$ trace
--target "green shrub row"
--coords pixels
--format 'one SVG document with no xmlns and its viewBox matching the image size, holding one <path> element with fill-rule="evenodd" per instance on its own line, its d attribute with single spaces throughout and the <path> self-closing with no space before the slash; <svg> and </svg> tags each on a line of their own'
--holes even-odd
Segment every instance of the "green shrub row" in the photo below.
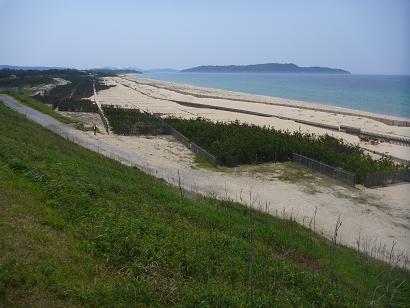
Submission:
<svg viewBox="0 0 410 308">
<path fill-rule="evenodd" d="M 393 170 L 403 167 L 397 165 L 389 158 L 374 159 L 357 146 L 347 143 L 342 140 L 326 135 L 319 136 L 312 134 L 279 130 L 273 128 L 244 124 L 237 122 L 220 122 L 214 123 L 202 118 L 187 120 L 175 118 L 167 118 L 167 122 L 193 142 L 201 146 L 219 159 L 222 164 L 230 165 L 277 161 L 287 161 L 292 159 L 292 154 L 297 153 L 320 161 L 335 167 L 340 167 L 347 171 L 357 173 L 357 179 L 360 183 L 366 174 L 376 171 Z"/>
<path fill-rule="evenodd" d="M 60 103 L 67 100 L 79 100 L 83 98 L 87 98 L 93 95 L 93 86 L 92 88 L 93 80 L 93 76 L 66 76 L 65 79 L 71 82 L 65 85 L 58 86 L 54 88 L 44 96 L 38 96 L 34 98 L 41 101 L 44 103 L 52 105 L 54 109 L 58 108 Z"/>
<path fill-rule="evenodd" d="M 0 77 L 0 87 L 15 87 L 20 88 L 27 87 L 31 87 L 43 84 L 53 83 L 53 79 L 51 77 L 45 76 L 38 76 L 26 77 L 22 76 L 24 77 L 13 78 L 5 77 Z"/>
<path fill-rule="evenodd" d="M 115 134 L 122 135 L 156 134 L 160 134 L 163 130 L 161 122 L 157 118 L 152 115 L 142 112 L 138 109 L 130 109 L 122 108 L 118 106 L 106 105 L 102 105 L 102 108 L 112 130 Z"/>
<path fill-rule="evenodd" d="M 72 96 L 72 99 L 75 100 L 79 100 L 83 98 L 88 98 L 94 95 L 93 86 L 94 80 L 95 79 L 91 77 L 87 77 L 79 83 L 74 92 Z"/>
<path fill-rule="evenodd" d="M 95 83 L 95 87 L 97 92 L 99 91 L 106 90 L 112 87 L 116 87 L 113 85 L 106 85 L 100 81 L 98 81 Z"/>
<path fill-rule="evenodd" d="M 98 112 L 98 108 L 96 104 L 90 100 L 66 100 L 59 103 L 58 108 L 59 111 L 80 112 L 87 112 L 96 113 Z"/>
</svg>

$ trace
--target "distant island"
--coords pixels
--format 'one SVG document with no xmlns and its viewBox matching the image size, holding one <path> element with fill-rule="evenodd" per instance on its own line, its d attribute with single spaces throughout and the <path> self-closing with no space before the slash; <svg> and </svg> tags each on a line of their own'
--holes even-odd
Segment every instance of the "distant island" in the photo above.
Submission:
<svg viewBox="0 0 410 308">
<path fill-rule="evenodd" d="M 209 65 L 203 66 L 199 66 L 182 70 L 180 72 L 185 72 L 228 73 L 313 73 L 336 74 L 350 74 L 350 72 L 342 69 L 323 67 L 301 67 L 296 65 L 292 63 L 280 64 L 282 63 L 264 63 L 266 64 L 243 65 L 237 65 L 215 66 Z"/>
</svg>

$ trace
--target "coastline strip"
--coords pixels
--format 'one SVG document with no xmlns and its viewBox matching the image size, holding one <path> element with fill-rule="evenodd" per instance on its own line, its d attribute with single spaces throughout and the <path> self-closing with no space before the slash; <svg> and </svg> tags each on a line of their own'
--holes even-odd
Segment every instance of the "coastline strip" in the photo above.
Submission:
<svg viewBox="0 0 410 308">
<path fill-rule="evenodd" d="M 379 133 L 343 125 L 334 125 L 299 119 L 295 118 L 282 116 L 273 114 L 264 113 L 248 110 L 221 106 L 217 106 L 208 104 L 196 103 L 178 100 L 167 98 L 162 98 L 151 95 L 137 89 L 127 84 L 123 84 L 116 81 L 119 84 L 126 87 L 138 92 L 142 95 L 147 96 L 151 98 L 166 101 L 170 101 L 186 107 L 219 110 L 252 115 L 264 117 L 273 117 L 278 118 L 282 120 L 287 120 L 302 124 L 326 129 L 334 131 L 343 131 L 348 134 L 373 138 L 380 139 L 393 143 L 399 144 L 405 146 L 410 146 L 410 138 L 406 138 L 406 137 L 382 134 Z M 351 128 L 349 130 L 345 128 Z"/>
<path fill-rule="evenodd" d="M 149 82 L 142 82 L 141 79 L 127 78 L 120 76 L 119 77 L 128 81 L 134 82 L 138 84 L 150 86 L 160 89 L 165 89 L 180 94 L 186 95 L 190 95 L 198 98 L 202 98 L 232 100 L 244 102 L 257 103 L 261 104 L 272 105 L 309 110 L 335 113 L 343 115 L 364 117 L 381 122 L 385 124 L 390 126 L 405 127 L 410 127 L 410 120 L 389 118 L 381 116 L 369 114 L 365 112 L 355 111 L 341 110 L 337 107 L 333 108 L 330 106 L 327 108 L 313 106 L 309 106 L 301 104 L 296 103 L 289 103 L 275 102 L 275 103 L 239 98 L 231 98 L 205 94 L 201 94 L 190 92 L 185 91 L 173 88 L 164 86 L 160 86 L 156 84 Z M 221 88 L 216 90 L 222 90 Z M 164 81 L 159 81 L 164 83 Z"/>
</svg>

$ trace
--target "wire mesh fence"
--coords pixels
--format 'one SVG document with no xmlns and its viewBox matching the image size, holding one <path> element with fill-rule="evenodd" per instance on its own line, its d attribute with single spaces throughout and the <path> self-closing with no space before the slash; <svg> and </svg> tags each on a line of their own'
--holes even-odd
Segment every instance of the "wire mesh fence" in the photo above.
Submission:
<svg viewBox="0 0 410 308">
<path fill-rule="evenodd" d="M 105 129 L 107 134 L 109 134 L 109 127 L 107 121 L 101 108 L 97 105 L 98 109 L 98 114 L 99 114 Z"/>
<path fill-rule="evenodd" d="M 350 172 L 346 171 L 341 168 L 331 166 L 321 162 L 307 157 L 299 154 L 293 153 L 293 161 L 306 166 L 321 173 L 325 174 L 342 181 L 350 185 L 354 186 L 356 183 L 356 177 L 355 173 Z"/>
<path fill-rule="evenodd" d="M 212 155 L 204 149 L 196 144 L 191 142 L 190 141 L 187 137 L 182 134 L 177 130 L 168 124 L 164 122 L 164 124 L 171 135 L 187 147 L 194 153 L 200 156 L 206 160 L 210 163 L 216 167 L 218 163 L 218 159 L 214 156 Z"/>
<path fill-rule="evenodd" d="M 346 171 L 340 168 L 330 166 L 321 162 L 293 152 L 293 161 L 299 163 L 319 172 L 335 178 L 353 186 L 357 183 L 356 174 L 351 172 Z M 365 176 L 359 183 L 369 188 L 374 187 L 390 185 L 403 182 L 410 182 L 410 169 L 404 169 L 402 170 L 373 172 Z M 169 133 L 175 137 L 179 141 L 192 150 L 195 154 L 199 155 L 215 166 L 219 163 L 217 158 L 206 151 L 196 144 L 190 142 L 188 138 L 187 138 L 172 127 L 168 125 L 167 128 Z M 81 145 L 89 149 L 100 153 L 102 149 L 83 138 L 58 127 L 51 128 L 53 131 L 67 140 Z M 109 157 L 125 163 L 130 164 L 130 161 L 124 158 L 127 155 L 115 155 L 110 153 Z"/>
<path fill-rule="evenodd" d="M 363 185 L 367 187 L 387 186 L 388 185 L 405 182 L 410 182 L 410 170 L 406 169 L 402 170 L 392 171 L 386 171 L 374 172 L 367 175 L 365 177 L 363 181 Z"/>
</svg>

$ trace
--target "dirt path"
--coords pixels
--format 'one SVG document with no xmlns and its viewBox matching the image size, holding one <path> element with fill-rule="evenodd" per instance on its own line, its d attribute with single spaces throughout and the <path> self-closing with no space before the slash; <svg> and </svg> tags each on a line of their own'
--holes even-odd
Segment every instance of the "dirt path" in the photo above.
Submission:
<svg viewBox="0 0 410 308">
<path fill-rule="evenodd" d="M 0 98 L 6 105 L 52 131 L 84 147 L 127 164 L 135 166 L 147 173 L 163 179 L 172 184 L 178 184 L 178 171 L 185 189 L 218 198 L 228 198 L 254 207 L 278 216 L 292 217 L 301 223 L 308 225 L 316 210 L 315 227 L 317 232 L 330 238 L 338 215 L 343 223 L 340 233 L 340 239 L 343 244 L 355 247 L 360 234 L 362 246 L 367 244 L 374 251 L 375 257 L 381 259 L 385 257 L 380 245 L 391 246 L 393 241 L 397 242 L 397 248 L 406 252 L 410 251 L 410 190 L 410 184 L 406 184 L 377 189 L 351 188 L 330 179 L 287 164 L 274 164 L 258 166 L 247 166 L 219 171 L 199 169 L 192 165 L 193 156 L 188 150 L 168 137 L 158 138 L 130 137 L 96 134 L 80 131 L 69 125 L 62 124 L 53 118 L 21 104 L 12 98 L 2 94 Z"/>
</svg>

